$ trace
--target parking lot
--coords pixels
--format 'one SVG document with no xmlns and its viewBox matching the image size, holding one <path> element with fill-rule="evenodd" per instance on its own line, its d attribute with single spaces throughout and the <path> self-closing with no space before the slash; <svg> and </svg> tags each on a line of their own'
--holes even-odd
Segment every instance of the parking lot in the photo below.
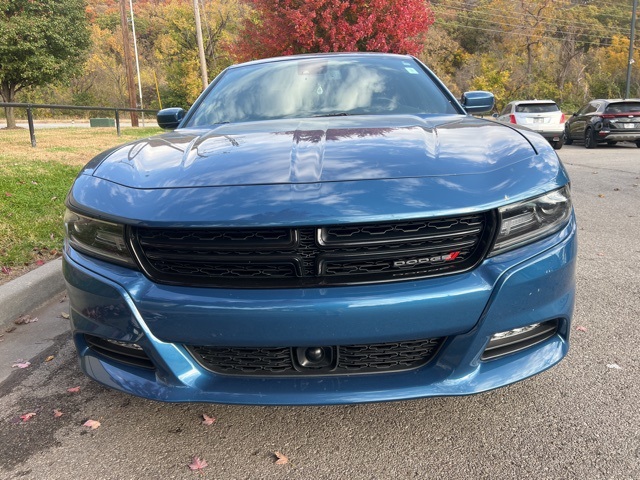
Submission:
<svg viewBox="0 0 640 480">
<path fill-rule="evenodd" d="M 92 383 L 79 372 L 68 333 L 56 337 L 54 344 L 31 361 L 31 367 L 15 370 L 0 388 L 0 478 L 12 479 L 161 479 L 364 478 L 437 478 L 640 479 L 640 362 L 638 357 L 640 308 L 640 149 L 631 143 L 588 150 L 576 143 L 557 151 L 571 175 L 574 204 L 579 224 L 578 290 L 569 356 L 557 366 L 536 377 L 503 389 L 469 397 L 453 397 L 381 404 L 319 407 L 250 407 L 195 404 L 162 404 L 124 395 Z M 61 322 L 66 303 L 55 300 L 37 314 L 41 322 Z M 188 468 L 195 456 L 209 464 L 195 473 Z M 95 430 L 82 425 L 89 419 L 101 422 Z M 287 457 L 288 463 L 276 464 L 276 451 Z M 13 340 L 8 333 L 0 344 L 0 350 Z M 31 324 L 17 326 L 24 338 Z M 203 414 L 216 419 L 209 425 L 203 424 Z M 36 413 L 25 422 L 20 415 Z"/>
</svg>

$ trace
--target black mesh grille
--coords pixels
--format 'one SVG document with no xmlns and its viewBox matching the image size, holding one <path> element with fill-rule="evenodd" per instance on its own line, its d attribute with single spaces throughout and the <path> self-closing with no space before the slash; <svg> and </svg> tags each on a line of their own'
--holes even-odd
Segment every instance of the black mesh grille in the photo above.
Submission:
<svg viewBox="0 0 640 480">
<path fill-rule="evenodd" d="M 285 347 L 263 348 L 214 347 L 208 346 L 191 346 L 187 347 L 197 361 L 205 368 L 217 373 L 233 375 L 262 376 L 333 375 L 395 372 L 417 368 L 425 365 L 433 358 L 445 340 L 445 337 L 430 339 L 385 343 L 349 345 L 335 347 L 337 354 L 335 365 L 330 371 L 324 370 L 316 371 L 312 368 L 303 368 L 295 362 L 295 348 Z"/>
<path fill-rule="evenodd" d="M 131 243 L 146 274 L 155 281 L 168 284 L 213 286 L 236 288 L 271 288 L 340 285 L 370 283 L 420 278 L 469 270 L 483 259 L 492 231 L 491 215 L 488 213 L 456 217 L 359 225 L 289 228 L 231 229 L 204 229 L 130 228 Z"/>
</svg>

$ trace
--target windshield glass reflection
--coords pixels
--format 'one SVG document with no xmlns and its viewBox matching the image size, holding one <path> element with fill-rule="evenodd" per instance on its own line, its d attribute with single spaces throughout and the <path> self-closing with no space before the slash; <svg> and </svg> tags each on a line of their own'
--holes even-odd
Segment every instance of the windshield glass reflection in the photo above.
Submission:
<svg viewBox="0 0 640 480">
<path fill-rule="evenodd" d="M 391 114 L 429 114 L 458 113 L 418 63 L 405 57 L 390 58 L 370 57 L 337 57 L 327 57 L 290 59 L 242 66 L 227 70 L 194 113 L 187 126 L 197 126 L 287 118 L 299 118 L 317 116 Z"/>
</svg>

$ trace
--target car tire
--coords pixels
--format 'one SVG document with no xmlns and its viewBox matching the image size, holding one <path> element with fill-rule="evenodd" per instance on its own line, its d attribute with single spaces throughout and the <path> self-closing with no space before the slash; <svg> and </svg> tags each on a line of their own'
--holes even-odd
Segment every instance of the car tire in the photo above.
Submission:
<svg viewBox="0 0 640 480">
<path fill-rule="evenodd" d="M 563 139 L 559 139 L 561 140 L 551 142 L 553 149 L 557 150 L 561 149 L 564 144 Z"/>
<path fill-rule="evenodd" d="M 617 144 L 618 142 L 616 141 L 607 141 L 607 145 L 612 146 L 618 145 Z"/>
<path fill-rule="evenodd" d="M 569 135 L 566 129 L 565 128 L 563 135 L 563 143 L 566 145 L 571 145 L 573 144 L 573 140 Z"/>
<path fill-rule="evenodd" d="M 640 140 L 636 140 L 635 143 L 638 148 L 640 148 Z"/>
<path fill-rule="evenodd" d="M 594 137 L 594 132 L 592 128 L 587 128 L 585 132 L 584 139 L 584 143 L 586 148 L 589 149 L 593 149 L 597 147 L 597 143 Z"/>
</svg>

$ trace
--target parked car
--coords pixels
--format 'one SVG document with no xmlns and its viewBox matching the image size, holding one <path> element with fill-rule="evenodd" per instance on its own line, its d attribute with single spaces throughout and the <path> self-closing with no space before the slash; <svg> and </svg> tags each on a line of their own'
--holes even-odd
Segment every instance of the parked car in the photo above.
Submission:
<svg viewBox="0 0 640 480">
<path fill-rule="evenodd" d="M 90 161 L 76 179 L 67 198 L 64 273 L 68 288 L 72 332 L 83 372 L 104 385 L 139 396 L 162 401 L 255 404 L 337 404 L 477 393 L 522 380 L 553 366 L 567 354 L 575 291 L 576 227 L 567 172 L 549 144 L 539 134 L 471 116 L 492 109 L 494 96 L 486 92 L 467 92 L 459 103 L 427 67 L 411 56 L 348 53 L 298 56 L 262 60 L 229 67 L 214 80 L 187 113 L 176 107 L 159 112 L 158 124 L 174 131 L 109 150 Z"/>
<path fill-rule="evenodd" d="M 597 99 L 589 102 L 567 120 L 564 131 L 564 142 L 569 146 L 576 140 L 583 141 L 586 148 L 595 148 L 601 143 L 606 143 L 613 146 L 618 142 L 624 141 L 633 142 L 640 148 L 640 99 Z"/>
<path fill-rule="evenodd" d="M 554 149 L 561 149 L 563 145 L 563 134 L 565 117 L 556 103 L 550 100 L 523 100 L 521 101 L 512 101 L 506 105 L 496 118 L 500 121 L 524 126 L 540 134 L 551 143 Z"/>
</svg>

